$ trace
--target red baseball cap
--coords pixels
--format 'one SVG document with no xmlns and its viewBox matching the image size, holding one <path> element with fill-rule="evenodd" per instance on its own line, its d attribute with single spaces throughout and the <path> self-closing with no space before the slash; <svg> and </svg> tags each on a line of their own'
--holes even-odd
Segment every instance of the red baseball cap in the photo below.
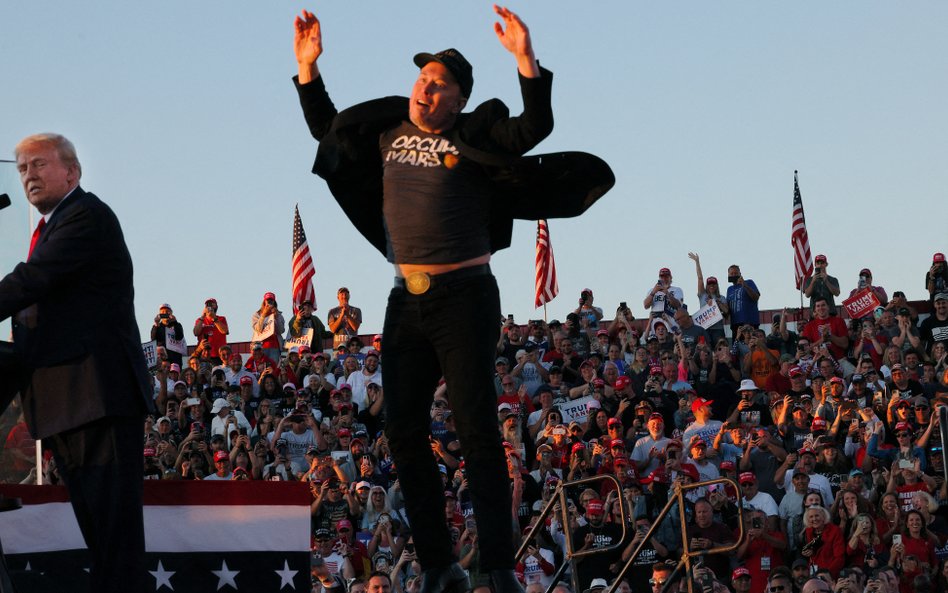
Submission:
<svg viewBox="0 0 948 593">
<path fill-rule="evenodd" d="M 720 470 L 728 470 L 726 471 L 735 470 L 736 468 L 735 463 L 732 461 L 722 461 L 719 466 Z"/>
<path fill-rule="evenodd" d="M 609 427 L 618 426 L 622 426 L 622 421 L 616 418 L 610 418 L 607 423 L 608 428 Z"/>
<path fill-rule="evenodd" d="M 707 278 L 707 284 L 718 284 L 718 281 L 716 277 L 712 276 L 711 276 Z"/>
<path fill-rule="evenodd" d="M 655 482 L 668 484 L 668 476 L 662 468 L 659 468 L 652 471 L 649 475 L 639 481 L 646 485 Z"/>
<path fill-rule="evenodd" d="M 940 253 L 935 253 L 933 256 L 933 263 L 942 263 L 946 261 L 945 256 L 944 254 L 939 252 Z"/>
<path fill-rule="evenodd" d="M 263 297 L 263 300 L 266 300 L 271 299 L 276 300 L 276 295 L 272 292 L 266 292 Z"/>
<path fill-rule="evenodd" d="M 827 430 L 827 423 L 824 419 L 819 417 L 815 417 L 811 424 L 811 430 Z"/>
<path fill-rule="evenodd" d="M 586 513 L 590 515 L 602 515 L 604 512 L 604 505 L 602 500 L 598 499 L 591 499 L 586 505 Z"/>
<path fill-rule="evenodd" d="M 912 430 L 911 425 L 906 422 L 902 421 L 896 423 L 894 428 L 895 432 L 903 431 L 907 431 L 911 432 Z"/>
<path fill-rule="evenodd" d="M 713 404 L 713 400 L 707 400 L 703 398 L 697 398 L 692 402 L 691 407 L 692 412 L 696 412 L 699 409 L 704 406 L 708 406 Z"/>
<path fill-rule="evenodd" d="M 734 569 L 732 573 L 732 581 L 736 580 L 743 577 L 751 578 L 752 576 L 750 572 L 747 568 L 743 567 L 739 567 Z"/>
<path fill-rule="evenodd" d="M 741 484 L 748 483 L 748 482 L 755 483 L 757 482 L 756 475 L 752 472 L 743 472 L 739 474 L 738 482 Z"/>
<path fill-rule="evenodd" d="M 665 267 L 664 267 L 660 269 L 659 273 L 660 277 L 662 275 L 671 275 L 671 272 L 669 268 Z"/>
<path fill-rule="evenodd" d="M 700 479 L 700 476 L 696 466 L 692 464 L 681 464 L 681 471 L 685 474 L 689 476 L 692 480 L 697 481 Z"/>
<path fill-rule="evenodd" d="M 826 262 L 828 261 L 826 256 L 824 254 L 820 254 L 815 257 L 815 261 L 820 262 L 818 261 Z"/>
<path fill-rule="evenodd" d="M 662 369 L 660 365 L 650 365 L 650 369 L 649 371 L 650 375 L 656 376 L 662 374 Z"/>
<path fill-rule="evenodd" d="M 612 439 L 609 444 L 610 444 L 610 448 L 623 447 L 625 447 L 625 443 L 623 439 L 618 438 L 616 439 Z"/>
<path fill-rule="evenodd" d="M 239 383 L 241 385 L 246 385 L 251 384 L 253 383 L 253 379 L 248 376 L 244 376 L 240 378 Z"/>
<path fill-rule="evenodd" d="M 802 370 L 799 366 L 795 365 L 788 369 L 788 376 L 791 377 L 803 376 L 804 374 Z"/>
<path fill-rule="evenodd" d="M 229 454 L 225 451 L 222 450 L 220 451 L 215 452 L 214 456 L 214 460 L 215 462 L 229 459 Z"/>
<path fill-rule="evenodd" d="M 571 451 L 574 454 L 587 448 L 585 446 L 583 443 L 578 443 L 573 444 Z"/>
<path fill-rule="evenodd" d="M 614 384 L 614 388 L 618 391 L 627 387 L 631 384 L 631 379 L 624 375 L 617 378 Z"/>
</svg>

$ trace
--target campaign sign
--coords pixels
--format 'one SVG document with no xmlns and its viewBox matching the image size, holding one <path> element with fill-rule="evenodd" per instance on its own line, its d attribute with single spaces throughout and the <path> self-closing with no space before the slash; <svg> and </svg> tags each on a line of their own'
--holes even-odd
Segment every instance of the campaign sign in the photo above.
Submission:
<svg viewBox="0 0 948 593">
<path fill-rule="evenodd" d="M 717 301 L 711 301 L 711 303 L 700 308 L 693 316 L 694 323 L 702 328 L 707 329 L 719 322 L 723 321 L 723 316 L 716 302 Z"/>
<path fill-rule="evenodd" d="M 151 369 L 156 367 L 158 362 L 157 355 L 157 342 L 154 340 L 142 344 L 142 348 L 146 363 L 147 368 Z"/>
<path fill-rule="evenodd" d="M 299 348 L 303 346 L 310 347 L 314 333 L 314 328 L 307 328 L 302 331 L 301 336 L 295 337 L 288 335 L 285 341 L 285 349 L 288 351 L 295 347 Z"/>
<path fill-rule="evenodd" d="M 568 424 L 574 421 L 581 423 L 585 422 L 587 418 L 587 404 L 594 399 L 591 395 L 580 398 L 557 406 L 561 412 L 564 424 Z"/>
<path fill-rule="evenodd" d="M 651 311 L 654 315 L 656 313 L 661 313 L 665 312 L 666 306 L 666 295 L 664 291 L 659 291 L 654 294 L 652 304 Z"/>
<path fill-rule="evenodd" d="M 183 357 L 188 355 L 187 345 L 184 336 L 179 340 L 174 337 L 175 333 L 172 328 L 166 328 L 166 348 L 171 351 L 181 354 Z"/>
<path fill-rule="evenodd" d="M 265 318 L 262 328 L 259 332 L 255 330 L 251 339 L 251 342 L 255 343 L 262 342 L 274 334 L 275 322 L 275 316 L 271 314 Z"/>
<path fill-rule="evenodd" d="M 881 303 L 868 286 L 853 295 L 852 297 L 845 299 L 842 303 L 851 319 L 858 319 L 863 317 L 872 313 L 876 307 L 879 307 Z"/>
</svg>

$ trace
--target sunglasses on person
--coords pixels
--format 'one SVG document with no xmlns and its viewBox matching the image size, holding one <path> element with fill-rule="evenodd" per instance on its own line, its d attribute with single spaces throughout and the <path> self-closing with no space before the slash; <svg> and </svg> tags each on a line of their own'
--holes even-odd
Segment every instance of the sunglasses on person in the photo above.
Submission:
<svg viewBox="0 0 948 593">
<path fill-rule="evenodd" d="M 786 587 L 782 585 L 777 585 L 779 586 L 770 586 L 769 589 L 770 593 L 778 593 L 782 591 L 786 590 Z"/>
<path fill-rule="evenodd" d="M 907 432 L 898 432 L 900 433 L 896 433 L 896 437 L 899 438 L 905 437 L 907 438 L 912 436 L 911 433 Z"/>
<path fill-rule="evenodd" d="M 652 578 L 648 580 L 651 586 L 662 585 L 666 582 L 667 579 L 656 579 Z"/>
</svg>

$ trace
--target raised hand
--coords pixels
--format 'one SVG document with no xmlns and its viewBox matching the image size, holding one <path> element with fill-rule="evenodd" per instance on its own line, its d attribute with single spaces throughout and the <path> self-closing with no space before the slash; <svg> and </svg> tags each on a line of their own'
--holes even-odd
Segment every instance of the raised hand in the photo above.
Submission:
<svg viewBox="0 0 948 593">
<path fill-rule="evenodd" d="M 530 34 L 526 25 L 516 14 L 504 7 L 493 5 L 494 12 L 503 19 L 503 25 L 499 22 L 495 22 L 494 31 L 503 46 L 516 57 L 520 73 L 526 77 L 531 78 L 539 77 L 540 73 L 533 50 Z"/>
<path fill-rule="evenodd" d="M 300 16 L 296 17 L 294 23 L 295 32 L 294 41 L 294 49 L 296 56 L 298 62 L 302 64 L 314 64 L 322 52 L 321 30 L 320 23 L 313 13 L 303 10 Z"/>
</svg>

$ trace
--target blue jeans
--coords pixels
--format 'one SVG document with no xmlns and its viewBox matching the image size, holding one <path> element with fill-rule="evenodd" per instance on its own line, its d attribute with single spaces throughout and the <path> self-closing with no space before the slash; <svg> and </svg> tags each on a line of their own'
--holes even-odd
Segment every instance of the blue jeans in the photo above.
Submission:
<svg viewBox="0 0 948 593">
<path fill-rule="evenodd" d="M 444 486 L 430 446 L 430 410 L 434 392 L 443 374 L 447 384 L 447 398 L 454 416 L 478 530 L 481 571 L 514 567 L 510 482 L 497 421 L 493 371 L 501 320 L 498 288 L 494 276 L 487 274 L 436 283 L 428 292 L 415 296 L 397 285 L 390 293 L 384 326 L 384 354 L 383 375 L 386 433 L 404 497 L 418 558 L 424 570 L 442 567 L 454 561 L 451 535 L 446 524 Z"/>
</svg>

